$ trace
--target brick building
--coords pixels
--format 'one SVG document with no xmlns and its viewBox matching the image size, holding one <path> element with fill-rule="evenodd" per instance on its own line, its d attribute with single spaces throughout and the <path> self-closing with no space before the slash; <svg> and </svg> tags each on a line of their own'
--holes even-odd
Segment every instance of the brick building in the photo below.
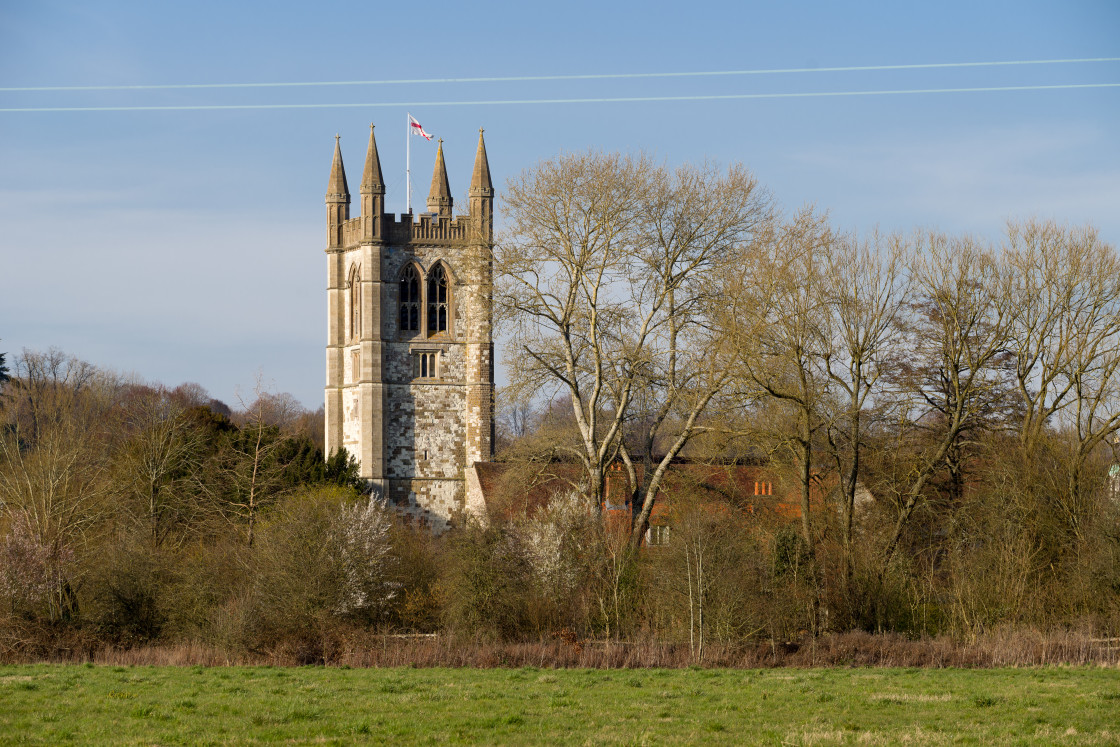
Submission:
<svg viewBox="0 0 1120 747">
<path fill-rule="evenodd" d="M 691 504 L 715 511 L 730 509 L 750 519 L 757 527 L 773 531 L 796 522 L 801 516 L 799 488 L 784 481 L 777 472 L 762 464 L 692 462 L 682 459 L 670 466 L 665 476 L 644 537 L 645 545 L 668 545 L 675 511 Z M 478 463 L 468 471 L 469 478 L 478 480 L 487 515 L 508 519 L 534 515 L 557 498 L 570 493 L 583 477 L 582 467 L 575 463 L 549 462 L 530 465 L 514 465 L 506 463 Z M 637 509 L 632 505 L 629 484 L 621 463 L 615 462 L 608 471 L 601 510 L 604 523 L 628 530 Z M 814 502 L 821 501 L 821 485 L 814 484 Z M 636 465 L 638 480 L 643 478 L 643 466 Z"/>
<path fill-rule="evenodd" d="M 327 194 L 328 340 L 326 349 L 325 440 L 328 454 L 343 446 L 359 460 L 362 477 L 399 509 L 438 532 L 481 500 L 468 497 L 467 472 L 475 463 L 491 461 L 493 451 L 493 417 L 492 266 L 494 193 L 481 129 L 468 196 L 468 214 L 456 216 L 440 141 L 425 214 L 395 216 L 384 211 L 385 187 L 372 125 L 360 188 L 360 213 L 353 219 L 341 150 L 337 137 Z"/>
</svg>

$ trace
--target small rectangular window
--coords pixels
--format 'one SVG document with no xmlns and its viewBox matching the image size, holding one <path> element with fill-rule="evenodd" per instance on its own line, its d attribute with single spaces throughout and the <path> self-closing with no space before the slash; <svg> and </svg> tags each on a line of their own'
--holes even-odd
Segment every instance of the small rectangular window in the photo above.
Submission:
<svg viewBox="0 0 1120 747">
<path fill-rule="evenodd" d="M 669 545 L 669 537 L 670 527 L 661 525 L 651 525 L 647 528 L 646 537 L 647 546 L 656 547 L 662 547 Z"/>
<path fill-rule="evenodd" d="M 415 377 L 423 379 L 434 379 L 438 377 L 438 352 L 421 352 L 416 354 L 416 359 L 414 363 Z"/>
</svg>

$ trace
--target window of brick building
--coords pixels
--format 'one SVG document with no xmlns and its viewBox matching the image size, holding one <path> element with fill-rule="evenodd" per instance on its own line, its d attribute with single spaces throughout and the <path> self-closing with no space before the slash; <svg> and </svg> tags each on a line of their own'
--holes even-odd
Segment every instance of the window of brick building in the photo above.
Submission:
<svg viewBox="0 0 1120 747">
<path fill-rule="evenodd" d="M 669 542 L 670 527 L 662 525 L 651 525 L 647 528 L 646 535 L 646 542 L 647 546 L 656 547 L 668 546 Z"/>
</svg>

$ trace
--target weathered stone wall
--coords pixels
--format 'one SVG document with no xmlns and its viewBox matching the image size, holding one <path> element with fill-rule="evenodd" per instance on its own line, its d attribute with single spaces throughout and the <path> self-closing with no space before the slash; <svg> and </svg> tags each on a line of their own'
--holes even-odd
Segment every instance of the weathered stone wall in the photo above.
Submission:
<svg viewBox="0 0 1120 747">
<path fill-rule="evenodd" d="M 327 451 L 343 446 L 360 460 L 361 472 L 404 512 L 439 532 L 462 515 L 466 506 L 467 469 L 492 455 L 493 349 L 490 330 L 492 283 L 490 244 L 492 199 L 487 166 L 484 186 L 471 193 L 472 207 L 481 216 L 450 216 L 450 196 L 443 200 L 440 215 L 396 216 L 379 213 L 384 186 L 378 184 L 380 169 L 369 166 L 376 155 L 372 137 L 363 182 L 363 209 L 375 212 L 353 218 L 336 202 L 345 191 L 344 178 L 332 179 L 332 192 L 328 192 L 328 296 Z M 448 282 L 448 330 L 429 335 L 422 315 L 418 332 L 400 330 L 399 279 L 407 264 L 417 267 L 425 301 L 428 275 L 438 266 L 444 267 Z M 355 336 L 350 325 L 354 282 L 361 283 L 361 330 Z M 436 368 L 421 376 L 420 355 Z M 480 139 L 476 176 L 486 155 Z M 342 174 L 341 157 L 336 151 L 337 173 Z M 437 158 L 437 174 L 442 168 L 442 156 Z"/>
<path fill-rule="evenodd" d="M 437 533 L 447 529 L 453 521 L 461 520 L 465 501 L 464 480 L 394 480 L 389 483 L 387 494 L 390 501 L 398 510 L 417 524 L 428 528 Z"/>
<path fill-rule="evenodd" d="M 478 286 L 462 282 L 475 253 L 468 247 L 442 244 L 393 249 L 383 260 L 383 275 L 386 279 L 382 331 L 385 340 L 383 369 L 386 391 L 385 477 L 390 481 L 390 496 L 404 509 L 427 520 L 435 528 L 463 511 L 465 494 L 463 480 L 469 452 L 479 452 L 468 443 L 470 414 L 466 401 L 474 383 L 467 374 L 478 365 L 467 358 L 480 331 L 472 321 L 490 316 L 487 311 L 478 307 L 487 297 Z M 418 267 L 423 284 L 438 264 L 449 274 L 449 330 L 429 336 L 422 322 L 419 333 L 401 332 L 399 318 L 399 278 L 408 264 Z M 438 358 L 438 376 L 428 379 L 417 378 L 418 354 L 435 353 Z"/>
<path fill-rule="evenodd" d="M 343 390 L 342 398 L 343 406 L 343 445 L 351 455 L 360 456 L 360 444 L 362 440 L 362 425 L 360 417 L 360 393 L 358 387 L 348 387 Z"/>
<path fill-rule="evenodd" d="M 393 479 L 410 479 L 414 477 L 432 479 L 462 479 L 465 427 L 463 416 L 463 387 L 436 384 L 432 385 L 394 385 L 387 388 L 389 401 L 386 416 L 388 427 L 386 450 L 386 477 Z"/>
<path fill-rule="evenodd" d="M 365 458 L 368 425 L 363 414 L 363 398 L 368 399 L 368 393 L 363 391 L 362 380 L 369 378 L 363 375 L 362 339 L 369 336 L 351 328 L 352 300 L 351 285 L 355 282 L 362 283 L 369 275 L 363 259 L 367 259 L 361 247 L 348 247 L 342 254 L 339 266 L 340 282 L 338 305 L 338 318 L 332 321 L 333 331 L 340 344 L 341 358 L 340 382 L 341 387 L 342 445 L 359 463 L 361 474 L 371 474 L 371 467 Z M 364 322 L 368 313 L 358 317 Z"/>
</svg>

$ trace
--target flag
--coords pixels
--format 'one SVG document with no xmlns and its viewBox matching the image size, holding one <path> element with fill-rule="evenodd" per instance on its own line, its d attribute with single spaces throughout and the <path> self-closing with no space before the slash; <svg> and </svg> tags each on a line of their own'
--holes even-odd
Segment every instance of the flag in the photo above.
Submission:
<svg viewBox="0 0 1120 747">
<path fill-rule="evenodd" d="M 429 141 L 431 140 L 433 136 L 425 132 L 420 123 L 409 114 L 408 117 L 411 128 L 411 132 L 424 138 Z"/>
</svg>

